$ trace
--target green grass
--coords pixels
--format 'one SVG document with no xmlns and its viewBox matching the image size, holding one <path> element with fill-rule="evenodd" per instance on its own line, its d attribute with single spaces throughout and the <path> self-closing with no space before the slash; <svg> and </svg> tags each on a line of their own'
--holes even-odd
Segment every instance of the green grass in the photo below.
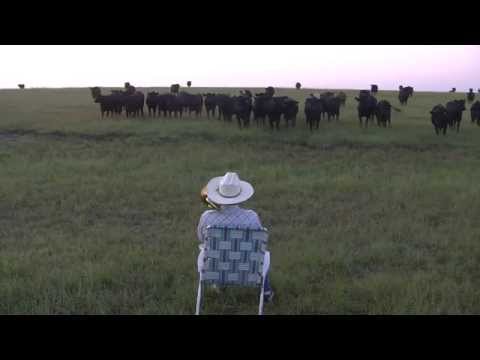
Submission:
<svg viewBox="0 0 480 360">
<path fill-rule="evenodd" d="M 301 108 L 297 128 L 275 132 L 254 128 L 246 130 L 212 119 L 100 120 L 98 106 L 93 103 L 88 89 L 0 90 L 0 314 L 193 314 L 197 286 L 196 261 L 198 246 L 194 231 L 204 209 L 199 200 L 199 190 L 211 178 L 232 169 L 254 185 L 257 194 L 245 205 L 256 210 L 270 231 L 271 278 L 276 294 L 274 303 L 266 305 L 266 314 L 480 314 L 480 218 L 480 156 L 480 128 L 471 124 L 468 111 L 464 113 L 461 132 L 436 137 L 429 118 L 429 110 L 435 105 L 464 95 L 441 93 L 416 93 L 401 113 L 393 112 L 392 129 L 359 129 L 352 92 L 347 90 L 348 98 L 339 123 L 321 124 L 321 130 L 311 133 L 306 129 Z M 206 313 L 242 314 L 256 313 L 256 291 L 234 289 L 221 296 L 207 291 Z M 303 100 L 312 90 L 279 89 L 277 93 Z M 380 92 L 378 97 L 399 106 L 395 92 Z M 213 89 L 234 93 L 237 89 Z"/>
</svg>

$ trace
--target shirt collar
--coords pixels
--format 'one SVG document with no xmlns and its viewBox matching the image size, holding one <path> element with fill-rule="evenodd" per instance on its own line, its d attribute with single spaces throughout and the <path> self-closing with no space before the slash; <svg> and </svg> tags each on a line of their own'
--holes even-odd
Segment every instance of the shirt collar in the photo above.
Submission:
<svg viewBox="0 0 480 360">
<path fill-rule="evenodd" d="M 238 209 L 239 207 L 239 205 L 221 205 L 221 207 L 220 207 L 222 211 L 227 211 L 235 209 Z"/>
</svg>

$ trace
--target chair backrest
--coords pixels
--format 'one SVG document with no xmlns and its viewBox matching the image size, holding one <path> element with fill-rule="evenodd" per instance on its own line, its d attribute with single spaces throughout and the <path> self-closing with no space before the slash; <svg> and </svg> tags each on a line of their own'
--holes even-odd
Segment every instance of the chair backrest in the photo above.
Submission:
<svg viewBox="0 0 480 360">
<path fill-rule="evenodd" d="M 262 283 L 262 275 L 264 259 L 268 238 L 268 230 L 265 228 L 256 229 L 242 228 L 234 228 L 214 226 L 208 226 L 207 232 L 205 248 L 204 266 L 200 276 L 201 281 L 208 284 L 216 284 L 222 286 L 232 286 L 259 287 Z"/>
</svg>

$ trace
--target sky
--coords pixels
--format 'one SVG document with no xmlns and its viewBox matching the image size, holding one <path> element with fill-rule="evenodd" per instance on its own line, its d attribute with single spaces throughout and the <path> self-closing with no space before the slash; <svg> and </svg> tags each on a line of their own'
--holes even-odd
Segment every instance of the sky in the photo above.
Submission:
<svg viewBox="0 0 480 360">
<path fill-rule="evenodd" d="M 0 88 L 15 88 L 23 82 L 27 87 L 85 87 L 91 86 L 122 87 L 125 81 L 139 87 L 167 87 L 174 83 L 185 86 L 187 81 L 192 81 L 192 87 L 294 87 L 297 81 L 307 88 L 354 89 L 369 88 L 370 84 L 378 84 L 381 90 L 397 90 L 399 85 L 412 86 L 418 91 L 447 91 L 453 87 L 460 91 L 480 88 L 480 46 L 476 45 L 149 45 L 114 45 L 12 45 L 0 45 Z"/>
</svg>

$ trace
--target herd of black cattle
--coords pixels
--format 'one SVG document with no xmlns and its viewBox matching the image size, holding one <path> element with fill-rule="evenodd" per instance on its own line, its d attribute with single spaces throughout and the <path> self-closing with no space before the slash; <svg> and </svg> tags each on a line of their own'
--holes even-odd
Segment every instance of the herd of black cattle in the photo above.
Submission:
<svg viewBox="0 0 480 360">
<path fill-rule="evenodd" d="M 102 95 L 99 87 L 90 88 L 92 96 L 95 102 L 100 104 L 101 116 L 116 116 L 121 115 L 124 109 L 127 117 L 133 117 L 144 116 L 144 105 L 146 104 L 149 116 L 180 117 L 194 113 L 197 117 L 201 116 L 203 107 L 205 107 L 207 118 L 218 114 L 218 118 L 230 123 L 235 116 L 239 127 L 249 127 L 252 114 L 256 125 L 264 127 L 267 118 L 271 129 L 279 129 L 282 116 L 287 126 L 295 127 L 299 109 L 298 101 L 286 96 L 275 96 L 275 91 L 273 87 L 266 88 L 264 92 L 253 95 L 249 90 L 241 91 L 239 96 L 232 96 L 225 94 L 208 93 L 204 94 L 192 94 L 179 90 L 179 84 L 172 85 L 169 93 L 148 92 L 146 97 L 132 85 L 125 83 L 125 90 L 112 90 L 111 94 Z M 304 112 L 307 126 L 310 130 L 317 129 L 322 118 L 339 120 L 340 108 L 345 105 L 347 96 L 344 92 L 324 92 L 317 96 L 311 94 L 305 101 Z M 385 100 L 377 101 L 376 94 L 379 88 L 373 84 L 370 90 L 361 90 L 355 99 L 358 103 L 358 116 L 361 127 L 368 127 L 369 121 L 377 120 L 377 126 L 384 127 L 391 127 L 391 109 L 402 111 Z M 462 99 L 448 102 L 445 106 L 440 104 L 435 106 L 430 113 L 432 123 L 437 134 L 441 133 L 446 134 L 447 128 L 459 130 L 466 101 Z M 406 87 L 400 86 L 398 97 L 401 105 L 406 105 L 409 97 L 413 96 L 414 90 L 411 86 Z M 471 121 L 480 126 L 480 101 L 476 101 L 471 107 Z M 466 99 L 470 104 L 474 101 L 475 95 L 471 88 Z"/>
</svg>

